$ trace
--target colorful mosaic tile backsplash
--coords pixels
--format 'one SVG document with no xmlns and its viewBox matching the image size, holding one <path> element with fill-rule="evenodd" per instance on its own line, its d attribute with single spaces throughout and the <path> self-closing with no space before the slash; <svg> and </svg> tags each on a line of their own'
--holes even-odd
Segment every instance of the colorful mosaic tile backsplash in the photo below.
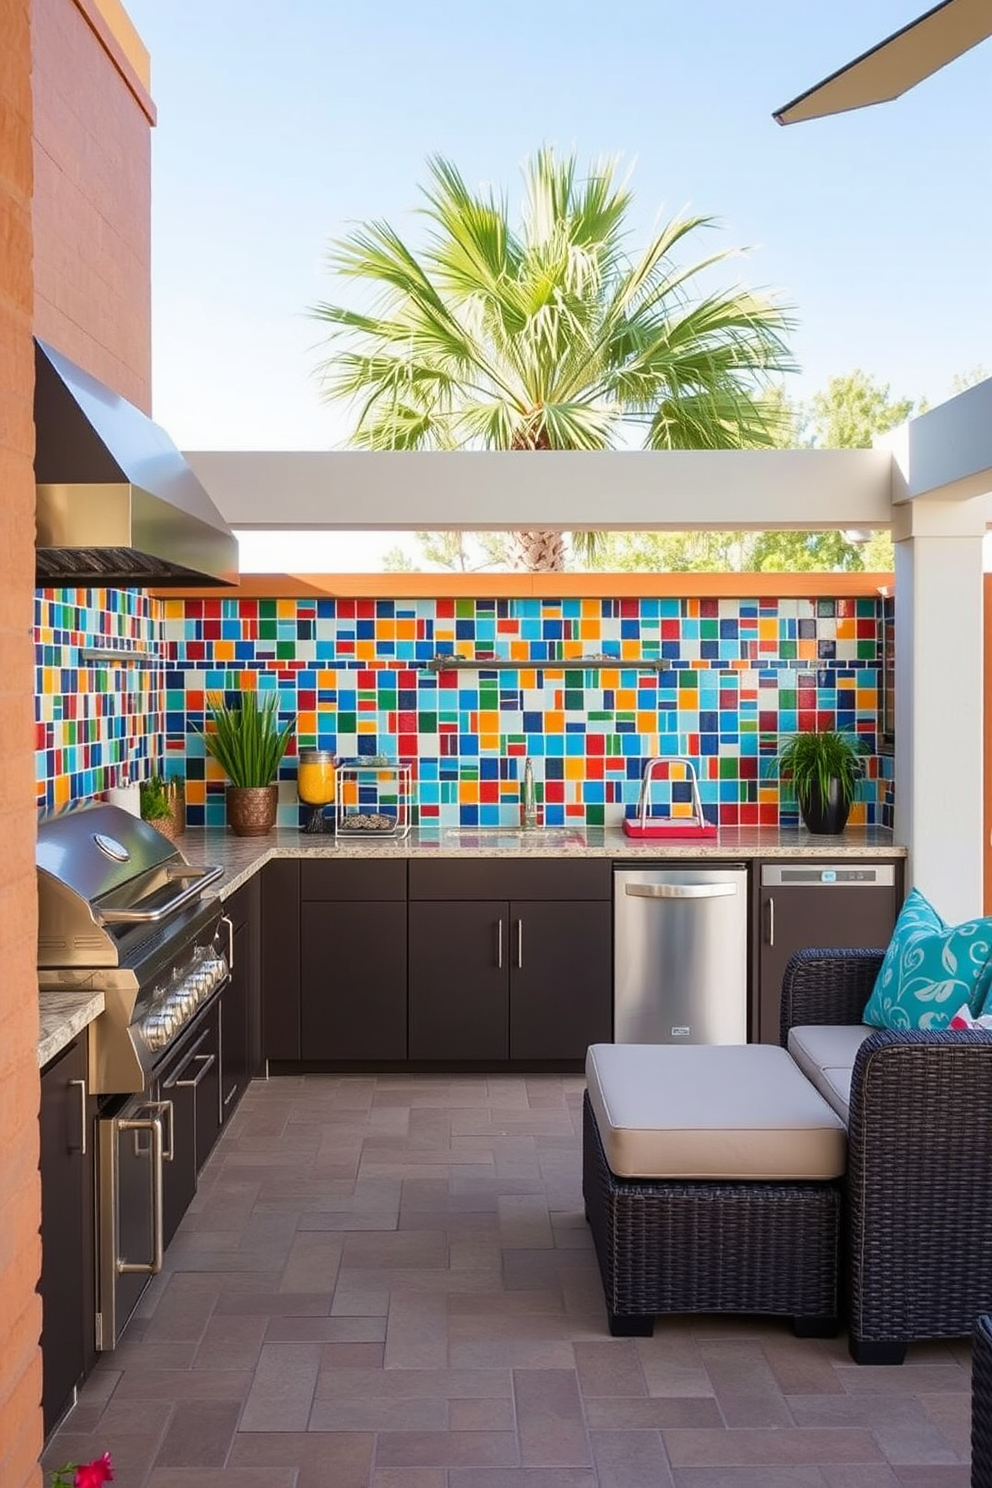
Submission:
<svg viewBox="0 0 992 1488">
<path fill-rule="evenodd" d="M 36 787 L 38 806 L 49 812 L 92 797 L 112 786 L 145 778 L 155 769 L 163 754 L 163 682 L 160 605 L 141 591 L 93 588 L 38 592 L 35 598 L 36 682 Z M 94 654 L 113 649 L 135 653 L 119 663 Z"/>
<path fill-rule="evenodd" d="M 773 761 L 782 734 L 815 726 L 856 729 L 868 744 L 867 777 L 851 820 L 892 824 L 891 758 L 877 754 L 879 605 L 874 599 L 257 600 L 229 599 L 152 601 L 128 591 L 67 591 L 38 597 L 39 804 L 50 809 L 98 793 L 126 763 L 142 778 L 155 767 L 186 776 L 189 825 L 224 823 L 224 777 L 200 740 L 208 694 L 252 688 L 278 692 L 281 716 L 296 718 L 296 734 L 281 771 L 280 825 L 297 826 L 304 817 L 295 795 L 296 749 L 317 746 L 349 759 L 383 755 L 413 763 L 415 821 L 452 826 L 517 826 L 524 759 L 532 759 L 539 803 L 546 825 L 616 823 L 634 808 L 645 760 L 656 755 L 688 755 L 697 769 L 705 815 L 721 824 L 795 824 L 795 802 L 781 801 Z M 79 648 L 110 644 L 150 648 L 163 659 L 159 667 L 83 662 Z M 435 659 L 446 655 L 479 663 L 467 669 L 447 668 Z"/>
</svg>

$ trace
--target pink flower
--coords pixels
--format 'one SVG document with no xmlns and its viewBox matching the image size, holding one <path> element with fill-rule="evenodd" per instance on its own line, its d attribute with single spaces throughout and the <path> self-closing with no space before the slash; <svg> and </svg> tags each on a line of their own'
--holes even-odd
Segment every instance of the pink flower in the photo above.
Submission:
<svg viewBox="0 0 992 1488">
<path fill-rule="evenodd" d="M 105 1452 L 102 1456 L 88 1463 L 77 1465 L 70 1463 L 52 1473 L 50 1488 L 98 1488 L 114 1479 L 114 1472 L 109 1452 Z"/>
<path fill-rule="evenodd" d="M 73 1481 L 73 1488 L 98 1488 L 114 1479 L 114 1474 L 111 1459 L 109 1452 L 105 1452 L 100 1458 L 94 1460 L 87 1464 L 82 1464 L 77 1467 Z"/>
</svg>

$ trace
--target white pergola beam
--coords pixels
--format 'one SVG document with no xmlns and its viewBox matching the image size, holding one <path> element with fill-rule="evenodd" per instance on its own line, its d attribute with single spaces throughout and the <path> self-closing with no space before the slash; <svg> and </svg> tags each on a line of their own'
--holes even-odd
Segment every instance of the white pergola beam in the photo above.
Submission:
<svg viewBox="0 0 992 1488">
<path fill-rule="evenodd" d="M 892 456 L 890 450 L 801 450 L 758 451 L 476 452 L 188 452 L 186 458 L 231 527 L 242 529 L 406 530 L 673 530 L 886 528 L 892 519 Z"/>
</svg>

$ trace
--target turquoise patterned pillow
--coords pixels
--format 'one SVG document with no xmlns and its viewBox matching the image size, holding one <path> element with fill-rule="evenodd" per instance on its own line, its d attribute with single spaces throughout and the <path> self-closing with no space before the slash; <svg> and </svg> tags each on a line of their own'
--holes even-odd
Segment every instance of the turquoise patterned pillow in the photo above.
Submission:
<svg viewBox="0 0 992 1488">
<path fill-rule="evenodd" d="M 914 888 L 908 895 L 897 920 L 885 957 L 863 1015 L 863 1022 L 880 1027 L 932 1030 L 945 1028 L 962 1005 L 967 1003 L 973 1015 L 979 1014 L 992 983 L 992 919 L 980 918 L 949 927 L 923 895 Z"/>
</svg>

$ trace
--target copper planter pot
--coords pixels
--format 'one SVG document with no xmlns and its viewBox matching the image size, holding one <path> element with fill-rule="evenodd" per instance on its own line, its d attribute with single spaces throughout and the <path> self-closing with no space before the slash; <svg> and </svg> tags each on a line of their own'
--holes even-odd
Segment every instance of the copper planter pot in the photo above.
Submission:
<svg viewBox="0 0 992 1488">
<path fill-rule="evenodd" d="M 169 840 L 174 841 L 186 831 L 186 809 L 185 786 L 184 781 L 172 780 L 169 785 L 169 816 L 149 820 L 149 824 Z"/>
<path fill-rule="evenodd" d="M 275 825 L 277 817 L 278 795 L 277 783 L 261 787 L 243 787 L 227 786 L 226 807 L 227 824 L 232 832 L 241 836 L 254 836 L 268 834 Z"/>
</svg>

